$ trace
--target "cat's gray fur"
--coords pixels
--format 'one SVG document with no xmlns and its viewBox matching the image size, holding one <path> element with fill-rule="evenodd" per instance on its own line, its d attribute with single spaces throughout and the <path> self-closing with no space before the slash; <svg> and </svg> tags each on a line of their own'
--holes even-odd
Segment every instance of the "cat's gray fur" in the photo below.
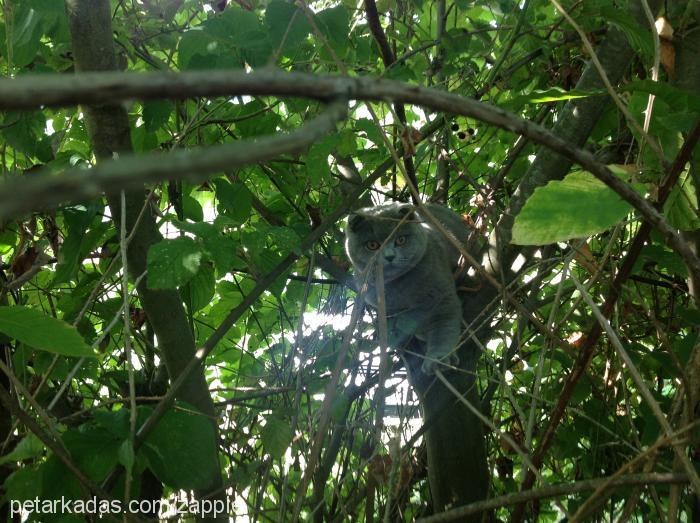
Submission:
<svg viewBox="0 0 700 523">
<path fill-rule="evenodd" d="M 458 361 L 455 352 L 460 338 L 462 311 L 454 275 L 458 267 L 459 251 L 417 208 L 409 204 L 392 203 L 360 209 L 349 216 L 346 232 L 346 251 L 355 271 L 358 287 L 365 280 L 367 284 L 366 301 L 373 307 L 377 307 L 376 276 L 376 263 L 382 263 L 385 286 L 386 310 L 392 345 L 396 346 L 412 335 L 426 342 L 426 353 L 421 369 L 428 374 L 433 374 L 440 360 L 452 364 Z M 459 215 L 441 205 L 427 204 L 427 210 L 464 246 L 469 230 Z M 368 242 L 378 242 L 381 246 L 375 250 L 368 248 Z"/>
</svg>

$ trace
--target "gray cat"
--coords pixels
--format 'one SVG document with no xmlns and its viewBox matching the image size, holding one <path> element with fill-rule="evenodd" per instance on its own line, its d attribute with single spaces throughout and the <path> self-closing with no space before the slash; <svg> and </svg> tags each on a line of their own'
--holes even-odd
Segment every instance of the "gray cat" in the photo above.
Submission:
<svg viewBox="0 0 700 523">
<path fill-rule="evenodd" d="M 355 270 L 358 287 L 366 278 L 367 288 L 365 299 L 373 307 L 377 307 L 376 276 L 376 263 L 382 263 L 385 286 L 386 311 L 392 345 L 397 346 L 412 335 L 426 342 L 426 352 L 422 367 L 425 374 L 433 374 L 440 361 L 453 364 L 458 362 L 456 351 L 460 336 L 462 315 L 461 303 L 457 294 L 455 275 L 459 268 L 459 250 L 411 204 L 390 203 L 378 206 L 360 209 L 349 216 L 346 232 L 346 251 Z M 440 205 L 426 204 L 427 210 L 464 246 L 469 230 L 459 215 Z"/>
</svg>

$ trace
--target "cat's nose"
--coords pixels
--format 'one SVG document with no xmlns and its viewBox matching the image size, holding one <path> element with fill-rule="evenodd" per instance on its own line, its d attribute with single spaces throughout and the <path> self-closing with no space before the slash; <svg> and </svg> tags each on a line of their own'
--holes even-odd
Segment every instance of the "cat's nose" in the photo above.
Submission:
<svg viewBox="0 0 700 523">
<path fill-rule="evenodd" d="M 396 255 L 394 251 L 392 250 L 385 250 L 385 251 L 383 254 L 385 260 L 389 262 L 392 262 L 394 259 Z"/>
</svg>

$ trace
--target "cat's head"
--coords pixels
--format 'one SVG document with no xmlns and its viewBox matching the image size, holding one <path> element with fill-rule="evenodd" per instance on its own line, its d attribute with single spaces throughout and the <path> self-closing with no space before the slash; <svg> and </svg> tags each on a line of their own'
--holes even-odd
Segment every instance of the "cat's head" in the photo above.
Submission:
<svg viewBox="0 0 700 523">
<path fill-rule="evenodd" d="M 356 271 L 362 272 L 370 268 L 370 278 L 374 277 L 373 263 L 383 263 L 384 281 L 390 281 L 402 275 L 416 265 L 425 253 L 427 242 L 426 230 L 416 214 L 413 205 L 392 203 L 360 209 L 349 216 L 346 231 L 346 251 Z"/>
</svg>

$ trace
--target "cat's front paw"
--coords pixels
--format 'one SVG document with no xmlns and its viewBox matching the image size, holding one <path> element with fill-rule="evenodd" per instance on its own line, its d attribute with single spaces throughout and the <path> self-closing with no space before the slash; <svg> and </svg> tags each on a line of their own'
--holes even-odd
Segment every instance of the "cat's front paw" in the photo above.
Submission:
<svg viewBox="0 0 700 523">
<path fill-rule="evenodd" d="M 424 359 L 421 367 L 423 372 L 427 375 L 434 375 L 436 369 L 440 369 L 444 371 L 459 364 L 459 358 L 455 352 L 450 352 L 450 353 L 439 358 L 439 359 L 427 356 Z"/>
</svg>

